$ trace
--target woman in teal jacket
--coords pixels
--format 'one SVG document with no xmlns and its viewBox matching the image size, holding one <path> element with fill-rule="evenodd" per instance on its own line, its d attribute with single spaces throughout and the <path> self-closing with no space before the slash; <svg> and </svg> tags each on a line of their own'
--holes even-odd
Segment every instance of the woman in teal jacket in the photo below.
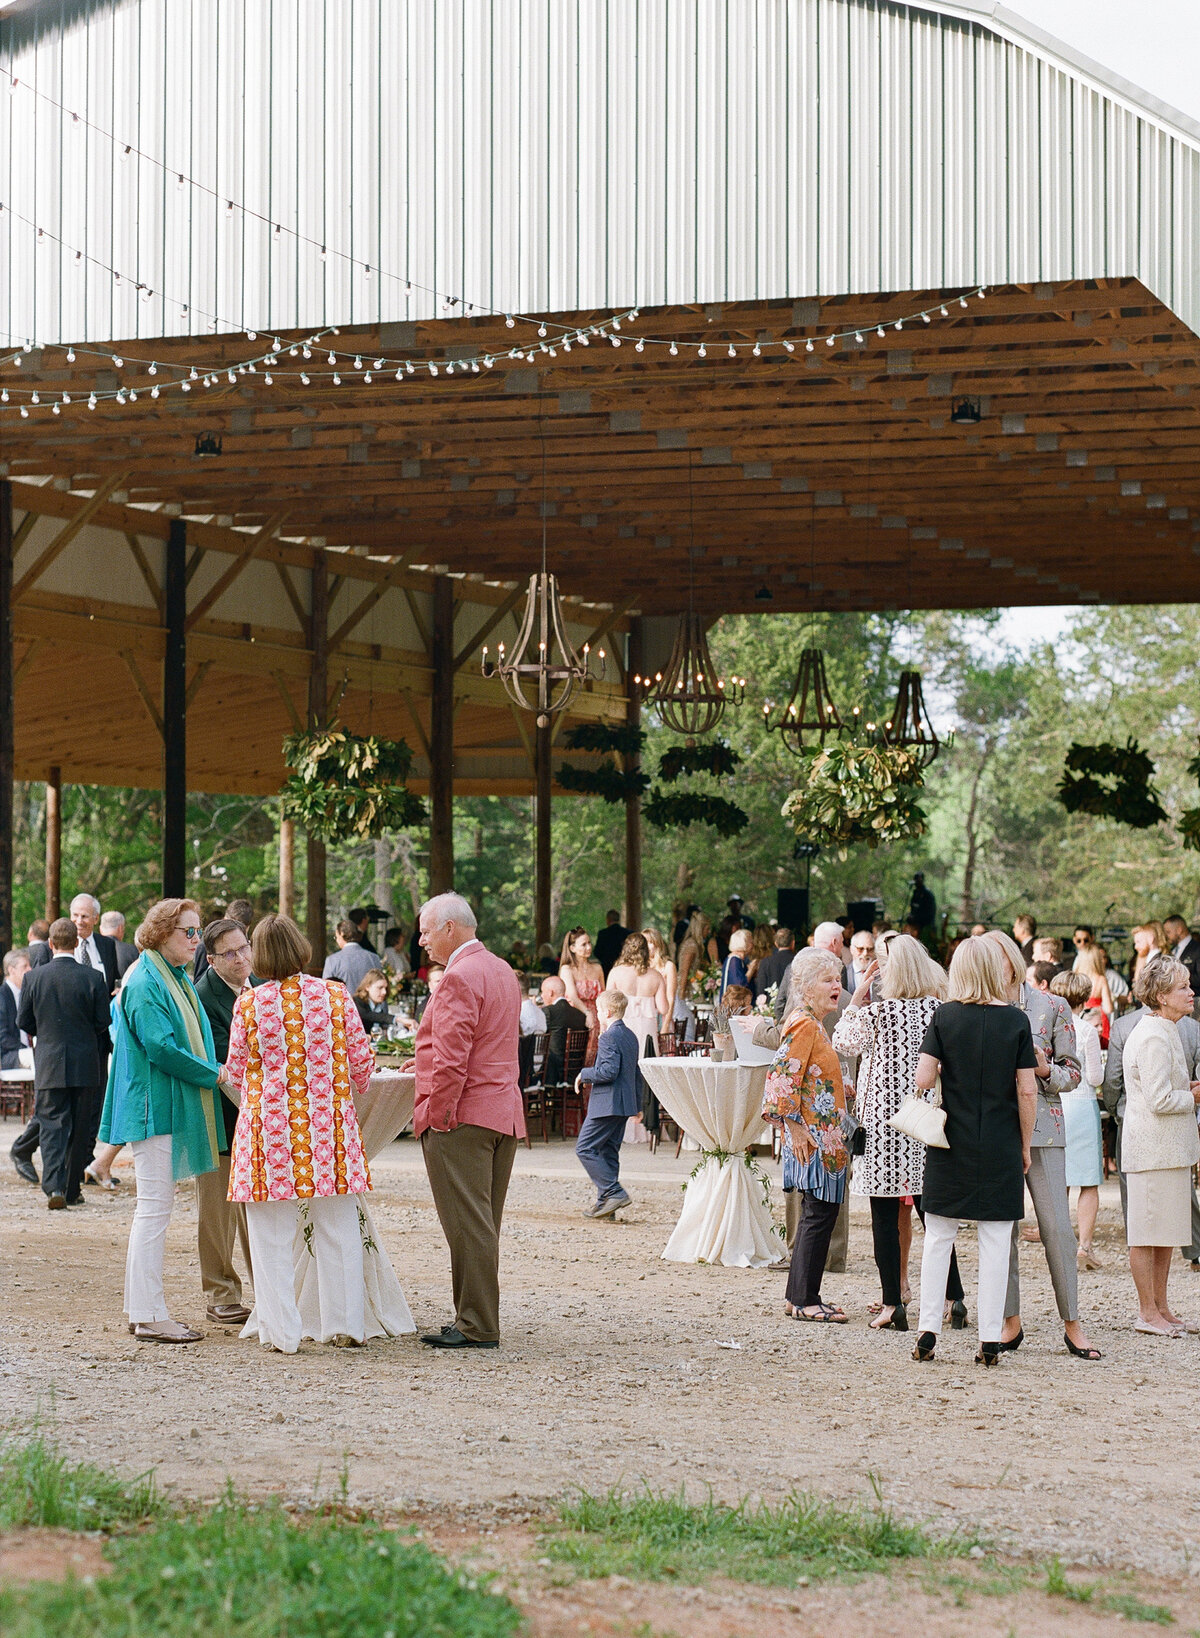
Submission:
<svg viewBox="0 0 1200 1638">
<path fill-rule="evenodd" d="M 99 1136 L 102 1142 L 131 1145 L 137 1185 L 137 1203 L 128 1245 L 124 1303 L 133 1335 L 160 1343 L 201 1341 L 201 1333 L 170 1319 L 163 1287 L 165 1244 L 176 1181 L 216 1169 L 223 1125 L 219 1107 L 220 1090 L 228 1084 L 215 1055 L 210 1026 L 189 974 L 201 927 L 199 907 L 189 899 L 166 899 L 153 906 L 135 936 L 142 955 L 128 971 L 119 997 L 116 1034 Z"/>
</svg>

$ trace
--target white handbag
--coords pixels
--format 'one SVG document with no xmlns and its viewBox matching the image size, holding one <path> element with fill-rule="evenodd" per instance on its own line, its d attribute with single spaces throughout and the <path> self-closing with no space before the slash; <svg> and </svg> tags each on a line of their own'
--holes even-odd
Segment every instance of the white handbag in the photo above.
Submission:
<svg viewBox="0 0 1200 1638">
<path fill-rule="evenodd" d="M 908 1094 L 898 1109 L 886 1122 L 892 1127 L 929 1147 L 950 1148 L 945 1136 L 945 1113 L 942 1107 L 940 1076 L 934 1088 L 932 1102 L 915 1093 Z"/>
</svg>

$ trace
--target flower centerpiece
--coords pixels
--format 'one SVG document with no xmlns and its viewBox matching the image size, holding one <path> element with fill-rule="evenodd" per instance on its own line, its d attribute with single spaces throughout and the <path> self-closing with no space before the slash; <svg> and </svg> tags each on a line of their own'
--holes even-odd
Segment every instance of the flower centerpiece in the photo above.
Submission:
<svg viewBox="0 0 1200 1638">
<path fill-rule="evenodd" d="M 814 746 L 801 753 L 802 783 L 787 796 L 781 811 L 801 837 L 834 850 L 843 861 L 851 845 L 862 843 L 873 849 L 885 843 L 922 835 L 928 826 L 917 796 L 924 784 L 920 755 L 907 748 L 841 739 L 824 746 Z"/>
</svg>

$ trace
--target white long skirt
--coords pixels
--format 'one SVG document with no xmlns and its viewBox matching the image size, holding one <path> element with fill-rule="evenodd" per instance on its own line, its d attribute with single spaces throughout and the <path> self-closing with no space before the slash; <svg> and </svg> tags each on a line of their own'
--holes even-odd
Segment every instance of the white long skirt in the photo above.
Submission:
<svg viewBox="0 0 1200 1638">
<path fill-rule="evenodd" d="M 344 1336 L 360 1344 L 372 1338 L 414 1333 L 415 1325 L 389 1258 L 376 1236 L 374 1222 L 365 1195 L 341 1195 L 311 1199 L 248 1203 L 246 1214 L 254 1276 L 255 1305 L 240 1336 L 259 1339 L 263 1346 L 294 1354 L 303 1338 L 326 1343 Z"/>
</svg>

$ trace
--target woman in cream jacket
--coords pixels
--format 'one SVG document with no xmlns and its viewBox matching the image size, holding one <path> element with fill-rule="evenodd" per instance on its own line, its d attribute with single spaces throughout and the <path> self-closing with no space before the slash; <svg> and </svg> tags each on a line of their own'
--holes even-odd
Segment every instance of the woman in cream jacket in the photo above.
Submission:
<svg viewBox="0 0 1200 1638">
<path fill-rule="evenodd" d="M 1127 1098 L 1122 1137 L 1122 1166 L 1128 1182 L 1127 1234 L 1131 1270 L 1139 1298 L 1139 1315 L 1134 1329 L 1145 1334 L 1177 1337 L 1200 1326 L 1178 1319 L 1167 1302 L 1167 1284 L 1173 1248 L 1190 1243 L 1191 1170 L 1200 1157 L 1196 1108 L 1200 1101 L 1200 1082 L 1190 1082 L 1176 1021 L 1193 1011 L 1188 969 L 1174 959 L 1159 954 L 1142 965 L 1134 985 L 1136 998 L 1149 1010 L 1131 1032 L 1124 1047 L 1123 1066 Z"/>
</svg>

